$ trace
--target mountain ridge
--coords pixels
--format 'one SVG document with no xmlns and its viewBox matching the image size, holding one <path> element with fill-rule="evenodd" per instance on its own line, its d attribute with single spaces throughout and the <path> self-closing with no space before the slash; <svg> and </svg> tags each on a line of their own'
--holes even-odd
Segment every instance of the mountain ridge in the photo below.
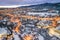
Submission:
<svg viewBox="0 0 60 40">
<path fill-rule="evenodd" d="M 27 6 L 23 6 L 19 8 L 37 8 L 35 9 L 43 8 L 47 8 L 60 10 L 60 3 L 46 3 L 42 4 L 39 4 Z"/>
</svg>

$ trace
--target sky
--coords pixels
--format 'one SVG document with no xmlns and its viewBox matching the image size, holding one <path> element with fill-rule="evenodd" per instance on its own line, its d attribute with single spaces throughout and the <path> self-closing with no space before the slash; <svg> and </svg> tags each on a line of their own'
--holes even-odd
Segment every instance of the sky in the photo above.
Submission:
<svg viewBox="0 0 60 40">
<path fill-rule="evenodd" d="M 19 5 L 30 4 L 37 4 L 48 3 L 56 3 L 60 2 L 60 0 L 0 0 L 0 5 Z"/>
</svg>

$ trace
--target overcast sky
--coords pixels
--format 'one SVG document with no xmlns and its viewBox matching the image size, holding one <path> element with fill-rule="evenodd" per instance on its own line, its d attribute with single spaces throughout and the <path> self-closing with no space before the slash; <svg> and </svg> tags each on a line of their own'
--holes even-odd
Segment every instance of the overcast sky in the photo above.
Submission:
<svg viewBox="0 0 60 40">
<path fill-rule="evenodd" d="M 60 2 L 60 0 L 0 0 L 0 5 L 17 5 L 28 4 L 36 4 L 47 3 L 53 3 Z"/>
</svg>

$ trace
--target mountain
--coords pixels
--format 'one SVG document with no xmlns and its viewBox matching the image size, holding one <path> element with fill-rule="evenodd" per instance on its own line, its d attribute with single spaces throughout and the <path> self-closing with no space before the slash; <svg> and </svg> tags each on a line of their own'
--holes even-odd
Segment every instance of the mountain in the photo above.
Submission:
<svg viewBox="0 0 60 40">
<path fill-rule="evenodd" d="M 36 4 L 32 5 L 31 4 L 29 5 L 18 5 L 6 6 L 0 6 L 0 9 L 11 8 L 26 8 L 37 9 L 37 10 L 40 9 L 38 10 L 46 8 L 44 9 L 50 9 L 59 10 L 60 12 L 60 3 L 45 3 L 43 4 L 38 4 L 34 5 Z"/>
<path fill-rule="evenodd" d="M 46 3 L 42 4 L 38 4 L 34 5 L 36 4 L 32 5 L 31 4 L 25 5 L 17 5 L 5 6 L 0 6 L 0 8 L 18 8 L 16 7 L 21 8 L 30 8 L 34 9 L 32 8 L 36 9 L 40 9 L 44 8 L 51 9 L 55 9 L 60 10 L 60 3 Z"/>
<path fill-rule="evenodd" d="M 60 3 L 43 3 L 45 4 L 40 4 L 27 6 L 23 6 L 20 8 L 30 8 L 37 9 L 41 9 L 45 8 L 50 9 L 60 10 Z"/>
</svg>

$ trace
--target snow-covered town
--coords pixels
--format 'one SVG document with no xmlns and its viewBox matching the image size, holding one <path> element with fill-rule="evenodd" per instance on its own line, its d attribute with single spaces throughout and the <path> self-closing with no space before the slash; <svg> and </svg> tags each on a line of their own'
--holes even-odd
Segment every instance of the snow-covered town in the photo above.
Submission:
<svg viewBox="0 0 60 40">
<path fill-rule="evenodd" d="M 60 40 L 60 18 L 59 11 L 55 10 L 49 10 L 45 9 L 41 10 L 37 10 L 28 8 L 9 8 L 11 9 L 7 8 L 9 9 L 1 9 L 0 12 L 0 40 Z"/>
</svg>

